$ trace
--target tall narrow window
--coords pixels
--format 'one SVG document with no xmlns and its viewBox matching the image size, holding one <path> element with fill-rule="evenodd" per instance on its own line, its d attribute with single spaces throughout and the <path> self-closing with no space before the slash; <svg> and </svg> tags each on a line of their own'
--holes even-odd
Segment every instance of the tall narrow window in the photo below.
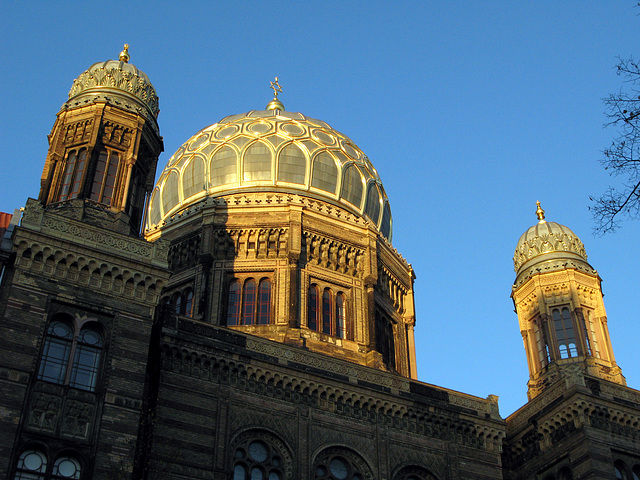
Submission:
<svg viewBox="0 0 640 480">
<path fill-rule="evenodd" d="M 228 304 L 227 317 L 227 326 L 233 326 L 240 325 L 241 292 L 240 283 L 235 279 L 231 284 L 229 288 Z"/>
<path fill-rule="evenodd" d="M 78 153 L 76 150 L 69 152 L 65 169 L 63 176 L 59 197 L 59 201 L 77 198 L 80 189 L 86 161 L 87 149 L 81 149 Z"/>
<path fill-rule="evenodd" d="M 82 148 L 79 153 L 77 163 L 73 177 L 71 188 L 69 194 L 69 198 L 76 198 L 80 191 L 82 184 L 82 180 L 86 164 L 87 150 Z"/>
<path fill-rule="evenodd" d="M 51 322 L 48 329 L 38 373 L 38 379 L 60 384 L 65 382 L 67 370 L 73 339 L 73 328 L 67 322 L 55 320 Z"/>
<path fill-rule="evenodd" d="M 269 279 L 264 279 L 260 281 L 259 289 L 258 304 L 258 315 L 257 324 L 261 325 L 265 325 L 270 323 L 270 316 L 271 294 L 271 285 Z"/>
<path fill-rule="evenodd" d="M 103 345 L 103 337 L 97 330 L 91 327 L 86 327 L 81 330 L 77 340 L 70 381 L 70 386 L 90 391 L 94 391 L 96 387 L 98 373 Z"/>
<path fill-rule="evenodd" d="M 242 325 L 249 325 L 253 324 L 255 316 L 256 304 L 256 282 L 252 279 L 245 281 L 242 302 Z"/>
<path fill-rule="evenodd" d="M 596 358 L 600 358 L 601 356 L 599 348 L 599 344 L 597 340 L 597 336 L 594 323 L 594 315 L 591 310 L 586 310 L 586 318 L 585 320 L 588 326 L 589 331 L 591 336 L 593 350 L 593 354 Z"/>
<path fill-rule="evenodd" d="M 332 331 L 332 295 L 330 289 L 325 289 L 323 293 L 322 306 L 322 331 L 323 333 L 331 335 Z"/>
<path fill-rule="evenodd" d="M 317 286 L 313 285 L 309 288 L 308 301 L 308 314 L 307 325 L 309 329 L 316 330 L 318 329 L 319 313 L 319 297 L 318 290 Z"/>
<path fill-rule="evenodd" d="M 76 162 L 77 158 L 77 151 L 72 151 L 68 154 L 66 166 L 61 186 L 59 200 L 63 201 L 70 197 L 69 196 L 70 185 L 71 185 Z"/>
<path fill-rule="evenodd" d="M 173 295 L 172 301 L 174 308 L 174 310 L 177 315 L 181 315 L 182 314 L 182 310 L 183 302 L 182 295 L 178 292 Z"/>
<path fill-rule="evenodd" d="M 546 338 L 544 334 L 544 330 L 540 327 L 538 323 L 538 318 L 533 323 L 533 328 L 538 351 L 538 356 L 541 367 L 545 367 L 550 361 L 548 344 Z"/>
<path fill-rule="evenodd" d="M 345 313 L 344 296 L 342 293 L 338 293 L 336 297 L 336 322 L 335 335 L 339 338 L 345 338 Z"/>
<path fill-rule="evenodd" d="M 572 321 L 571 314 L 568 308 L 564 307 L 561 311 L 555 308 L 552 312 L 560 356 L 563 359 L 574 357 L 578 355 L 576 344 L 576 339 Z"/>
<path fill-rule="evenodd" d="M 584 339 L 586 350 L 585 354 L 589 356 L 592 356 L 592 350 L 589 332 L 587 325 L 586 320 L 583 315 L 580 315 L 578 320 L 580 324 L 580 326 L 583 332 Z"/>
<path fill-rule="evenodd" d="M 184 302 L 185 306 L 184 311 L 184 315 L 188 317 L 191 317 L 193 312 L 193 290 L 189 289 L 185 292 L 184 297 Z"/>
<path fill-rule="evenodd" d="M 102 151 L 99 155 L 94 176 L 90 197 L 91 200 L 111 206 L 117 172 L 119 164 L 119 157 L 117 153 L 113 152 Z"/>
</svg>

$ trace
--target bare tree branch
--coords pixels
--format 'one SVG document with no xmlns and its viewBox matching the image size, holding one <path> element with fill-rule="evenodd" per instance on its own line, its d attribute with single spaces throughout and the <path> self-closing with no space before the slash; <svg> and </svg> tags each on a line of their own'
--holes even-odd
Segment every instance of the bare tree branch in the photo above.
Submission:
<svg viewBox="0 0 640 480">
<path fill-rule="evenodd" d="M 616 128 L 616 133 L 610 147 L 603 150 L 602 164 L 612 177 L 623 176 L 623 181 L 618 185 L 609 187 L 604 194 L 597 197 L 590 197 L 591 203 L 590 209 L 596 224 L 593 233 L 600 235 L 617 230 L 622 221 L 640 219 L 640 63 L 631 58 L 627 59 L 620 59 L 616 68 L 617 72 L 623 79 L 624 88 L 618 93 L 610 95 L 603 100 L 607 121 L 604 126 Z"/>
</svg>

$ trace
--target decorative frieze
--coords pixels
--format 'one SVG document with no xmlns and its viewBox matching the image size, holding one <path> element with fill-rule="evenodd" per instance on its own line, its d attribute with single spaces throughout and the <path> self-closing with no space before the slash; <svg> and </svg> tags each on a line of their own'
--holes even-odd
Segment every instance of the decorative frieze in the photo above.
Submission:
<svg viewBox="0 0 640 480">
<path fill-rule="evenodd" d="M 70 124 L 65 127 L 63 143 L 67 146 L 79 143 L 87 142 L 90 140 L 93 128 L 93 119 L 87 119 Z"/>
<path fill-rule="evenodd" d="M 355 277 L 362 278 L 364 271 L 364 250 L 355 246 L 347 244 L 336 239 L 315 232 L 305 231 L 302 238 L 302 246 L 306 262 L 339 272 L 347 274 Z"/>
</svg>

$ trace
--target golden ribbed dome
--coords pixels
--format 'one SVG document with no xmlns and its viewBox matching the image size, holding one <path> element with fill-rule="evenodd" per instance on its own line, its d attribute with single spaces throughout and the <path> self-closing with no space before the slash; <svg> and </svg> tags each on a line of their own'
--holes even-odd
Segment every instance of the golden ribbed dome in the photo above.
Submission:
<svg viewBox="0 0 640 480">
<path fill-rule="evenodd" d="M 358 215 L 367 217 L 386 238 L 391 238 L 391 213 L 388 200 L 377 172 L 365 154 L 347 137 L 322 121 L 313 119 L 300 113 L 277 110 L 251 111 L 227 117 L 197 133 L 180 147 L 169 160 L 155 187 L 149 207 L 147 228 L 161 226 L 169 218 L 206 198 L 250 191 L 294 193 L 320 199 L 342 207 Z"/>
<path fill-rule="evenodd" d="M 538 213 L 539 222 L 523 233 L 518 241 L 513 258 L 517 279 L 516 283 L 520 283 L 535 273 L 559 270 L 570 267 L 594 271 L 587 261 L 587 255 L 583 244 L 574 232 L 566 226 L 553 222 L 545 221 L 544 213 L 538 201 Z"/>
<path fill-rule="evenodd" d="M 128 44 L 117 60 L 109 60 L 93 64 L 74 81 L 69 93 L 69 99 L 66 105 L 77 105 L 98 100 L 116 104 L 121 108 L 137 112 L 150 120 L 157 130 L 156 118 L 159 112 L 159 104 L 156 92 L 147 75 L 132 64 L 128 63 Z"/>
</svg>

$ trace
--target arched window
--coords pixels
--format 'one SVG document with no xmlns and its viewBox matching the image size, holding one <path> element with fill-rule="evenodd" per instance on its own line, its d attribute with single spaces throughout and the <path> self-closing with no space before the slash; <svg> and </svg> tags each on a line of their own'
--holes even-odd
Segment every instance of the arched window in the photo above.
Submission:
<svg viewBox="0 0 640 480">
<path fill-rule="evenodd" d="M 344 293 L 340 292 L 336 294 L 328 287 L 323 289 L 321 297 L 319 287 L 314 284 L 309 287 L 307 311 L 307 326 L 309 329 L 340 338 L 346 338 L 346 298 Z"/>
<path fill-rule="evenodd" d="M 17 466 L 14 480 L 35 480 L 40 479 L 65 480 L 79 480 L 81 477 L 81 465 L 79 461 L 71 456 L 65 455 L 56 459 L 51 467 L 48 463 L 46 455 L 42 452 L 34 449 L 30 449 L 25 451 L 20 455 Z"/>
<path fill-rule="evenodd" d="M 90 391 L 94 391 L 96 386 L 103 346 L 103 338 L 100 332 L 90 326 L 82 328 L 78 336 L 75 351 L 70 380 L 70 386 Z"/>
<path fill-rule="evenodd" d="M 336 318 L 335 333 L 336 337 L 341 338 L 345 338 L 345 307 L 344 294 L 338 293 L 336 297 Z"/>
<path fill-rule="evenodd" d="M 249 279 L 244 283 L 244 288 L 242 300 L 242 325 L 252 325 L 255 317 L 256 303 L 256 285 L 254 279 Z"/>
<path fill-rule="evenodd" d="M 26 450 L 19 457 L 15 476 L 13 480 L 35 480 L 44 478 L 47 468 L 47 457 L 41 452 L 37 450 Z"/>
<path fill-rule="evenodd" d="M 259 289 L 258 302 L 258 314 L 257 325 L 263 325 L 270 323 L 271 290 L 271 284 L 268 279 L 264 279 L 260 281 Z"/>
<path fill-rule="evenodd" d="M 328 288 L 323 291 L 322 310 L 322 332 L 331 336 L 332 332 L 332 309 L 332 293 Z"/>
<path fill-rule="evenodd" d="M 54 463 L 52 474 L 52 479 L 74 479 L 72 480 L 80 479 L 81 469 L 80 463 L 75 459 L 71 457 L 67 456 L 62 456 L 57 459 Z"/>
<path fill-rule="evenodd" d="M 191 317 L 193 313 L 193 290 L 189 288 L 185 291 L 184 296 L 184 315 L 188 317 Z"/>
<path fill-rule="evenodd" d="M 90 199 L 103 204 L 111 205 L 112 201 L 115 183 L 119 165 L 119 157 L 118 153 L 106 151 L 102 151 L 99 155 L 97 163 L 91 190 Z"/>
<path fill-rule="evenodd" d="M 73 343 L 73 328 L 70 323 L 63 321 L 55 320 L 50 323 L 45 340 L 38 373 L 38 379 L 54 383 L 61 384 L 65 383 L 70 354 Z"/>
<path fill-rule="evenodd" d="M 633 480 L 640 480 L 640 465 L 634 465 L 632 472 L 632 476 Z"/>
<path fill-rule="evenodd" d="M 178 292 L 173 295 L 172 299 L 172 303 L 174 308 L 175 313 L 178 315 L 182 314 L 182 308 L 183 304 L 182 299 L 182 295 Z"/>
<path fill-rule="evenodd" d="M 571 314 L 568 308 L 564 307 L 561 309 L 554 309 L 552 313 L 558 346 L 561 359 L 576 357 L 578 354 L 576 344 L 576 339 L 572 321 Z"/>
<path fill-rule="evenodd" d="M 379 311 L 376 311 L 375 318 L 375 330 L 377 350 L 382 355 L 384 364 L 391 370 L 395 370 L 395 344 L 393 324 L 392 320 L 383 313 Z"/>
<path fill-rule="evenodd" d="M 628 480 L 629 478 L 627 474 L 627 467 L 626 465 L 623 461 L 619 460 L 614 463 L 614 466 L 615 478 L 621 480 Z"/>
<path fill-rule="evenodd" d="M 261 431 L 246 431 L 233 440 L 231 446 L 233 475 L 232 480 L 292 480 L 293 461 L 287 447 L 281 440 L 269 433 Z"/>
<path fill-rule="evenodd" d="M 366 478 L 372 478 L 371 472 L 365 462 L 354 452 L 342 447 L 332 447 L 320 453 L 314 462 L 312 473 L 315 480 L 363 480 Z"/>
<path fill-rule="evenodd" d="M 229 291 L 227 310 L 227 326 L 233 326 L 240 325 L 241 290 L 239 280 L 235 280 L 230 284 Z"/>
<path fill-rule="evenodd" d="M 79 152 L 73 151 L 69 152 L 61 186 L 59 197 L 59 201 L 63 201 L 68 199 L 77 198 L 79 193 L 86 164 L 86 160 L 87 150 L 83 148 Z"/>
<path fill-rule="evenodd" d="M 79 331 L 63 316 L 57 316 L 50 323 L 45 340 L 38 370 L 38 380 L 65 385 L 84 390 L 95 391 L 101 362 L 104 339 L 96 323 L 87 323 Z"/>
<path fill-rule="evenodd" d="M 267 325 L 271 323 L 271 295 L 272 285 L 270 279 L 266 278 L 261 279 L 258 284 L 253 278 L 248 278 L 243 283 L 238 279 L 233 279 L 229 286 L 229 290 L 227 306 L 227 326 L 252 325 Z"/>
<path fill-rule="evenodd" d="M 393 480 L 436 480 L 436 477 L 424 468 L 416 466 L 410 466 L 404 467 L 393 477 Z"/>
<path fill-rule="evenodd" d="M 307 325 L 309 329 L 313 330 L 317 330 L 318 326 L 320 308 L 319 307 L 319 299 L 318 286 L 313 285 L 309 288 L 308 303 L 308 312 Z"/>
<path fill-rule="evenodd" d="M 543 328 L 541 328 L 539 318 L 533 319 L 533 329 L 538 351 L 538 356 L 541 368 L 548 365 L 550 361 L 550 354 L 548 344 Z"/>
</svg>

